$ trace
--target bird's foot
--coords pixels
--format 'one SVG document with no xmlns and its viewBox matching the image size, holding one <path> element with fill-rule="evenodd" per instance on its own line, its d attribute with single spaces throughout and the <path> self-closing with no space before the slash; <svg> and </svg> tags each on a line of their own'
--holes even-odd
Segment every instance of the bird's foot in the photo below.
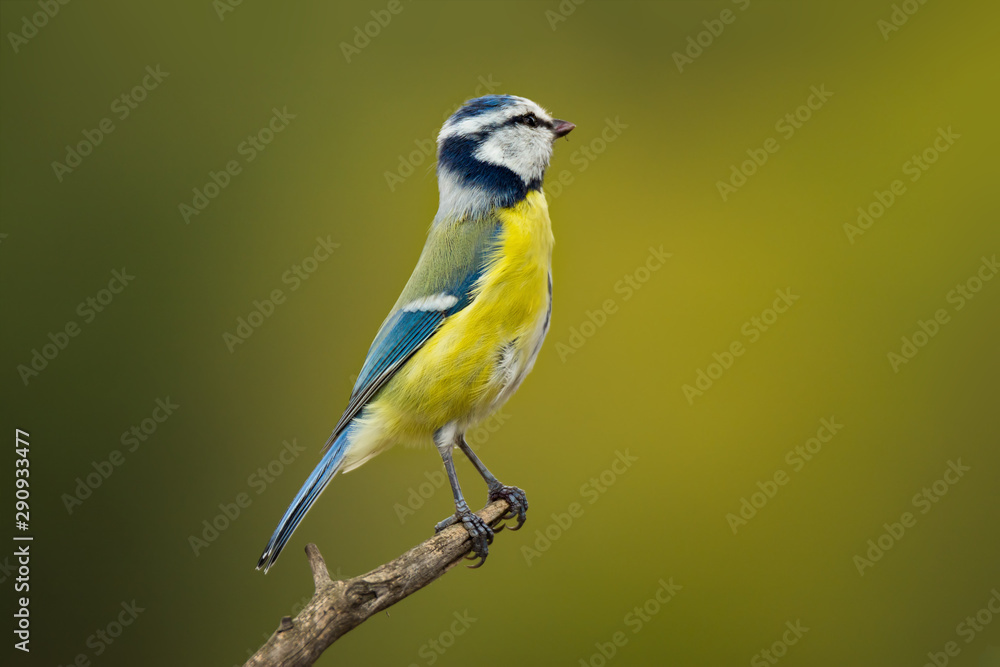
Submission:
<svg viewBox="0 0 1000 667">
<path fill-rule="evenodd" d="M 497 483 L 489 488 L 488 504 L 501 499 L 507 501 L 509 505 L 509 509 L 500 519 L 505 520 L 517 518 L 517 525 L 509 530 L 517 530 L 522 527 L 526 519 L 526 513 L 529 505 L 524 491 L 517 487 L 507 486 Z"/>
<path fill-rule="evenodd" d="M 435 527 L 436 534 L 449 526 L 460 522 L 468 532 L 472 546 L 471 552 L 468 558 L 473 561 L 478 558 L 479 562 L 468 567 L 479 568 L 485 561 L 489 551 L 489 546 L 494 538 L 494 531 L 485 521 L 470 511 L 467 505 L 458 508 L 455 514 L 440 522 Z"/>
</svg>

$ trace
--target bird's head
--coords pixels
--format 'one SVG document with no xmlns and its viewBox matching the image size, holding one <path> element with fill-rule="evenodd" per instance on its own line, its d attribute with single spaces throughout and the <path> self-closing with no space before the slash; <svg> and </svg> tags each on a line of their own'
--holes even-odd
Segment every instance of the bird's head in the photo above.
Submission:
<svg viewBox="0 0 1000 667">
<path fill-rule="evenodd" d="M 554 140 L 568 134 L 576 126 L 572 123 L 554 118 L 537 104 L 525 98 L 511 95 L 489 95 L 468 101 L 446 121 L 438 137 L 438 171 L 443 206 L 446 197 L 462 195 L 459 199 L 466 200 L 475 193 L 486 198 L 494 205 L 509 206 L 524 198 L 528 191 L 541 189 L 543 177 L 552 155 Z"/>
</svg>

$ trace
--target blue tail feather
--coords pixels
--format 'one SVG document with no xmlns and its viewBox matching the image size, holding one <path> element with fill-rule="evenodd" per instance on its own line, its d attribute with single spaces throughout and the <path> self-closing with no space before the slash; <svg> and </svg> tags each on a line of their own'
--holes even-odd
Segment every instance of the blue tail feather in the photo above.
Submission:
<svg viewBox="0 0 1000 667">
<path fill-rule="evenodd" d="M 322 458 L 305 482 L 285 512 L 260 558 L 256 567 L 266 572 L 275 562 L 295 530 L 312 506 L 340 468 L 349 443 L 349 434 L 352 429 L 348 427 L 329 443 Z"/>
</svg>

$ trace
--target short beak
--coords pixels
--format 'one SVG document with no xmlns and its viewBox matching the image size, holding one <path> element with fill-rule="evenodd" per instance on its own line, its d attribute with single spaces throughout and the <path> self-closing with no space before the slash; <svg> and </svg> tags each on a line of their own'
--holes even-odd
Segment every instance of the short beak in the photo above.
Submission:
<svg viewBox="0 0 1000 667">
<path fill-rule="evenodd" d="M 553 119 L 553 131 L 556 138 L 560 138 L 567 135 L 569 133 L 576 127 L 575 124 L 565 120 Z"/>
</svg>

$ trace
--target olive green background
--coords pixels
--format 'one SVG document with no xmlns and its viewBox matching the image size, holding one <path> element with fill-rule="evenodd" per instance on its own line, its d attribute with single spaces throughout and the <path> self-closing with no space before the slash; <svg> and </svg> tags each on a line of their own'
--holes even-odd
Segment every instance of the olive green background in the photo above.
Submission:
<svg viewBox="0 0 1000 667">
<path fill-rule="evenodd" d="M 491 88 L 529 97 L 579 127 L 556 147 L 547 185 L 555 235 L 553 324 L 534 372 L 500 417 L 474 437 L 487 464 L 505 481 L 525 488 L 532 505 L 523 531 L 499 534 L 485 568 L 460 569 L 342 638 L 318 665 L 603 664 L 597 645 L 624 638 L 608 665 L 771 665 L 758 652 L 780 642 L 788 622 L 809 628 L 780 665 L 919 666 L 956 640 L 958 667 L 1000 664 L 1000 618 L 967 643 L 956 627 L 984 607 L 1000 581 L 998 403 L 1000 280 L 991 280 L 959 311 L 946 295 L 999 251 L 996 5 L 929 1 L 885 39 L 877 23 L 894 13 L 891 2 L 563 2 L 564 19 L 556 2 L 402 2 L 399 14 L 383 14 L 388 3 L 241 3 L 222 15 L 204 2 L 70 2 L 15 53 L 8 35 L 39 9 L 35 2 L 2 2 L 2 167 L 3 421 L 31 436 L 31 655 L 4 646 L 5 664 L 68 665 L 82 653 L 96 665 L 239 665 L 313 588 L 302 546 L 317 542 L 332 570 L 349 577 L 372 569 L 427 537 L 452 507 L 446 487 L 400 518 L 441 464 L 434 450 L 395 449 L 332 483 L 267 577 L 252 566 L 345 405 L 368 344 L 415 263 L 438 198 L 431 159 L 418 152 L 414 173 L 391 187 L 386 180 L 462 101 Z M 17 370 L 72 319 L 82 331 L 26 387 Z M 288 299 L 232 353 L 222 337 L 276 288 Z M 243 169 L 188 225 L 177 208 L 235 158 Z M 51 166 L 107 116 L 116 128 L 60 183 Z M 886 358 L 940 308 L 951 318 L 897 373 Z M 771 136 L 781 147 L 724 202 L 716 185 Z M 908 510 L 916 524 L 861 576 L 853 560 Z M 897 178 L 907 190 L 852 244 L 844 228 Z M 112 101 L 141 82 L 147 65 L 170 73 L 125 120 L 111 112 Z M 136 278 L 89 324 L 75 311 L 123 267 Z M 70 514 L 63 498 L 116 449 L 124 462 Z M 726 8 L 735 19 L 681 73 L 673 58 Z M 99 656 L 89 639 L 133 599 L 145 611 Z M 133 453 L 119 439 L 168 398 L 180 407 Z M 237 147 L 267 124 L 275 107 L 296 116 L 251 163 Z M 736 340 L 746 351 L 691 403 L 682 391 Z M 779 471 L 789 478 L 735 535 L 726 519 Z M 318 236 L 340 245 L 294 292 L 281 276 L 314 250 Z M 252 502 L 196 556 L 190 540 L 242 493 Z M 961 135 L 915 183 L 902 165 L 932 145 L 940 128 Z M 844 426 L 800 471 L 785 456 L 815 435 L 824 417 Z M 968 470 L 925 515 L 911 500 L 959 460 Z M 833 94 L 789 139 L 774 124 L 806 102 L 814 85 Z M 741 329 L 771 305 L 779 288 L 800 298 L 753 342 Z M 634 611 L 671 580 L 683 588 L 636 632 Z M 373 20 L 372 12 L 392 20 L 348 61 L 340 47 Z M 459 464 L 465 489 L 478 506 L 486 494 L 471 466 Z M 583 510 L 565 531 L 553 519 L 576 502 Z M 304 449 L 290 464 L 273 464 L 291 439 Z M 673 255 L 651 274 L 641 268 L 660 247 Z M 605 472 L 624 453 L 638 459 L 622 473 Z M 14 456 L 7 454 L 1 485 L 12 490 Z M 5 609 L 11 610 L 13 574 L 3 569 Z M 455 612 L 477 619 L 451 637 Z M 261 490 L 258 468 L 282 468 Z"/>
</svg>

